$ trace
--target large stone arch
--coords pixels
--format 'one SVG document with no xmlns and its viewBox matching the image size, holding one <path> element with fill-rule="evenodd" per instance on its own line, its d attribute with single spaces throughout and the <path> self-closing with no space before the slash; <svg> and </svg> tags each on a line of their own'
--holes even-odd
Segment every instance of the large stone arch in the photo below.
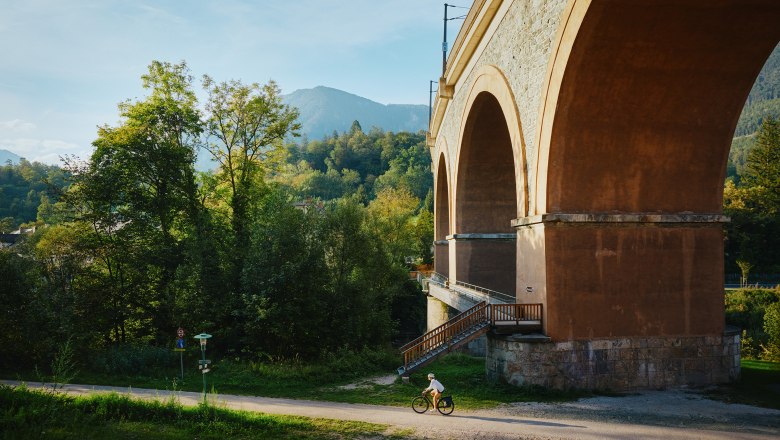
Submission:
<svg viewBox="0 0 780 440">
<path fill-rule="evenodd" d="M 537 181 L 533 210 L 536 214 L 566 212 L 720 213 L 727 157 L 737 120 L 745 100 L 763 64 L 780 39 L 780 2 L 773 0 L 688 0 L 684 2 L 668 0 L 570 0 L 562 19 L 547 74 L 537 132 Z"/>
<path fill-rule="evenodd" d="M 456 159 L 452 175 L 453 187 L 453 233 L 450 237 L 450 249 L 456 256 L 451 262 L 450 270 L 458 281 L 483 287 L 512 295 L 516 294 L 516 235 L 511 223 L 518 213 L 527 213 L 527 186 L 522 129 L 514 97 L 504 75 L 494 66 L 484 66 L 476 72 L 466 101 L 459 132 Z"/>
<path fill-rule="evenodd" d="M 535 280 L 544 295 L 547 334 L 558 340 L 626 336 L 722 335 L 723 327 L 722 285 L 723 281 L 722 192 L 728 152 L 740 110 L 761 67 L 780 38 L 780 2 L 773 0 L 691 0 L 684 2 L 665 0 L 571 0 L 565 10 L 548 67 L 536 137 L 536 183 L 531 212 L 536 215 L 515 222 L 531 242 L 544 243 L 538 256 L 542 269 Z"/>
<path fill-rule="evenodd" d="M 452 204 L 450 201 L 451 196 L 449 168 L 446 154 L 447 150 L 445 141 L 444 147 L 438 150 L 437 160 L 434 163 L 434 217 L 435 221 L 434 228 L 434 257 L 435 271 L 440 274 L 449 277 L 449 254 L 447 237 L 451 234 L 450 218 L 451 219 L 450 211 Z"/>
<path fill-rule="evenodd" d="M 528 214 L 528 183 L 527 176 L 526 149 L 517 102 L 507 79 L 503 72 L 497 67 L 493 65 L 483 65 L 474 74 L 474 80 L 468 92 L 463 112 L 459 120 L 458 140 L 454 168 L 452 175 L 453 181 L 457 182 L 461 161 L 462 147 L 466 133 L 469 116 L 473 113 L 475 103 L 480 95 L 489 94 L 496 100 L 504 118 L 508 132 L 512 151 L 512 162 L 515 176 L 514 183 L 516 196 L 517 216 L 521 217 Z M 453 191 L 457 192 L 457 183 L 456 183 Z"/>
</svg>

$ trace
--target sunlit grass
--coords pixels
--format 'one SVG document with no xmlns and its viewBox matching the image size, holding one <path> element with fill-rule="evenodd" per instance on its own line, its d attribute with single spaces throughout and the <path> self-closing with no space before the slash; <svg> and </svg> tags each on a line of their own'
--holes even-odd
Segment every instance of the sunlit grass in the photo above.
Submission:
<svg viewBox="0 0 780 440">
<path fill-rule="evenodd" d="M 99 438 L 138 439 L 144 438 L 183 439 L 259 438 L 264 439 L 334 439 L 408 437 L 408 432 L 388 432 L 388 426 L 371 423 L 262 414 L 222 409 L 210 406 L 186 407 L 173 400 L 162 402 L 137 400 L 115 394 L 74 397 L 56 393 L 1 386 L 0 394 L 0 438 L 9 439 L 42 438 L 69 439 Z"/>
<path fill-rule="evenodd" d="M 208 388 L 222 394 L 249 395 L 396 406 L 407 406 L 428 384 L 426 372 L 433 371 L 453 396 L 458 409 L 490 408 L 505 403 L 528 401 L 550 401 L 571 400 L 586 394 L 579 392 L 562 392 L 549 390 L 539 387 L 517 387 L 488 380 L 485 374 L 485 359 L 456 353 L 444 357 L 428 366 L 423 370 L 412 374 L 408 382 L 404 382 L 395 375 L 396 360 L 392 357 L 388 360 L 369 360 L 358 357 L 340 362 L 337 358 L 331 362 L 311 363 L 280 361 L 255 362 L 228 360 L 217 361 L 208 376 Z M 159 376 L 143 375 L 135 376 L 99 374 L 83 372 L 73 380 L 78 383 L 167 390 L 202 391 L 202 375 L 190 366 L 183 381 L 166 369 Z M 377 385 L 366 380 L 373 376 L 391 376 L 396 380 L 388 385 Z M 348 389 L 343 386 L 353 383 L 360 385 Z M 35 377 L 18 377 L 27 380 L 35 380 Z"/>
</svg>

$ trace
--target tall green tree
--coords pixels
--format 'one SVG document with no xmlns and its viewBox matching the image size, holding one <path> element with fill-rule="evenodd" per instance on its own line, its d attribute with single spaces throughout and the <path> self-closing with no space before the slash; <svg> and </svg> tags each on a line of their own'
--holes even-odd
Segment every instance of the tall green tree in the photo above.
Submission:
<svg viewBox="0 0 780 440">
<path fill-rule="evenodd" d="M 757 135 L 755 147 L 749 152 L 742 180 L 745 187 L 758 187 L 763 188 L 761 204 L 766 215 L 777 215 L 780 210 L 780 122 L 771 118 L 767 118 L 763 122 Z"/>
<path fill-rule="evenodd" d="M 232 295 L 238 295 L 241 276 L 250 240 L 249 231 L 251 208 L 261 194 L 260 189 L 264 169 L 276 152 L 281 150 L 283 140 L 289 135 L 297 135 L 300 125 L 296 120 L 298 116 L 297 110 L 283 104 L 279 87 L 272 81 L 262 87 L 255 83 L 247 85 L 235 80 L 219 83 L 204 75 L 203 84 L 209 95 L 206 104 L 206 132 L 209 138 L 206 148 L 219 164 L 218 176 L 229 189 L 228 200 L 232 240 L 231 248 L 232 262 L 229 280 Z"/>
<path fill-rule="evenodd" d="M 88 164 L 80 170 L 74 170 L 74 186 L 69 195 L 72 204 L 77 205 L 78 220 L 89 223 L 94 234 L 95 254 L 100 257 L 115 304 L 113 325 L 116 339 L 124 341 L 127 337 L 128 308 L 138 310 L 137 315 L 148 321 L 149 335 L 159 339 L 175 324 L 177 296 L 176 275 L 185 258 L 182 231 L 191 228 L 197 197 L 194 170 L 195 153 L 202 129 L 191 77 L 185 63 L 173 64 L 153 61 L 143 78 L 143 87 L 150 92 L 144 100 L 119 104 L 122 121 L 117 127 L 104 126 L 99 128 L 94 152 Z"/>
<path fill-rule="evenodd" d="M 322 313 L 327 298 L 323 288 L 324 259 L 323 248 L 317 231 L 322 220 L 322 214 L 315 209 L 304 211 L 293 207 L 287 194 L 278 189 L 271 189 L 257 205 L 251 232 L 252 243 L 243 272 L 243 297 L 242 322 L 244 329 L 243 345 L 277 356 L 299 355 L 306 358 L 316 357 L 323 348 L 320 338 L 331 326 L 330 318 Z"/>
</svg>

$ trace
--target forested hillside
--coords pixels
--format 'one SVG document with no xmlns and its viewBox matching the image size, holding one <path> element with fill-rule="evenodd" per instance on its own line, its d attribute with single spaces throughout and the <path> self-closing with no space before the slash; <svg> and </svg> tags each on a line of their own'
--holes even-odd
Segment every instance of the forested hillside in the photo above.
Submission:
<svg viewBox="0 0 780 440">
<path fill-rule="evenodd" d="M 749 151 L 756 143 L 756 133 L 765 119 L 769 117 L 776 119 L 780 118 L 780 45 L 778 45 L 768 59 L 761 71 L 749 95 L 739 119 L 732 144 L 729 160 L 727 176 L 732 179 L 738 179 L 741 172 L 744 168 Z"/>
<path fill-rule="evenodd" d="M 401 189 L 423 201 L 432 189 L 431 159 L 423 132 L 411 133 L 407 132 L 393 133 L 374 128 L 367 133 L 363 131 L 360 123 L 356 120 L 348 132 L 336 133 L 321 140 L 307 141 L 286 146 L 285 164 L 273 172 L 272 180 L 290 187 L 298 197 L 311 197 L 327 200 L 358 194 L 364 202 L 375 198 L 376 194 L 386 189 Z"/>
<path fill-rule="evenodd" d="M 33 222 L 38 219 L 45 220 L 45 216 L 50 213 L 52 206 L 57 200 L 65 184 L 65 173 L 61 168 L 37 163 L 31 163 L 22 159 L 18 165 L 4 164 L 0 166 L 0 233 L 16 229 L 20 224 Z"/>
</svg>

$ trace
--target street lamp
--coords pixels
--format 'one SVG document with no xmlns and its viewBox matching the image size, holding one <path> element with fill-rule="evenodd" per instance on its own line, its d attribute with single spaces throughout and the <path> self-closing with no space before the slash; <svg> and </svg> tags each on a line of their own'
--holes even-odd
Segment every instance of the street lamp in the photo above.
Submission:
<svg viewBox="0 0 780 440">
<path fill-rule="evenodd" d="M 206 402 L 206 375 L 210 370 L 210 366 L 211 360 L 206 359 L 205 355 L 206 351 L 207 340 L 213 336 L 205 333 L 201 333 L 193 337 L 199 340 L 201 350 L 202 354 L 202 358 L 199 362 L 199 370 L 201 370 L 203 379 L 203 398 L 205 404 Z"/>
</svg>

